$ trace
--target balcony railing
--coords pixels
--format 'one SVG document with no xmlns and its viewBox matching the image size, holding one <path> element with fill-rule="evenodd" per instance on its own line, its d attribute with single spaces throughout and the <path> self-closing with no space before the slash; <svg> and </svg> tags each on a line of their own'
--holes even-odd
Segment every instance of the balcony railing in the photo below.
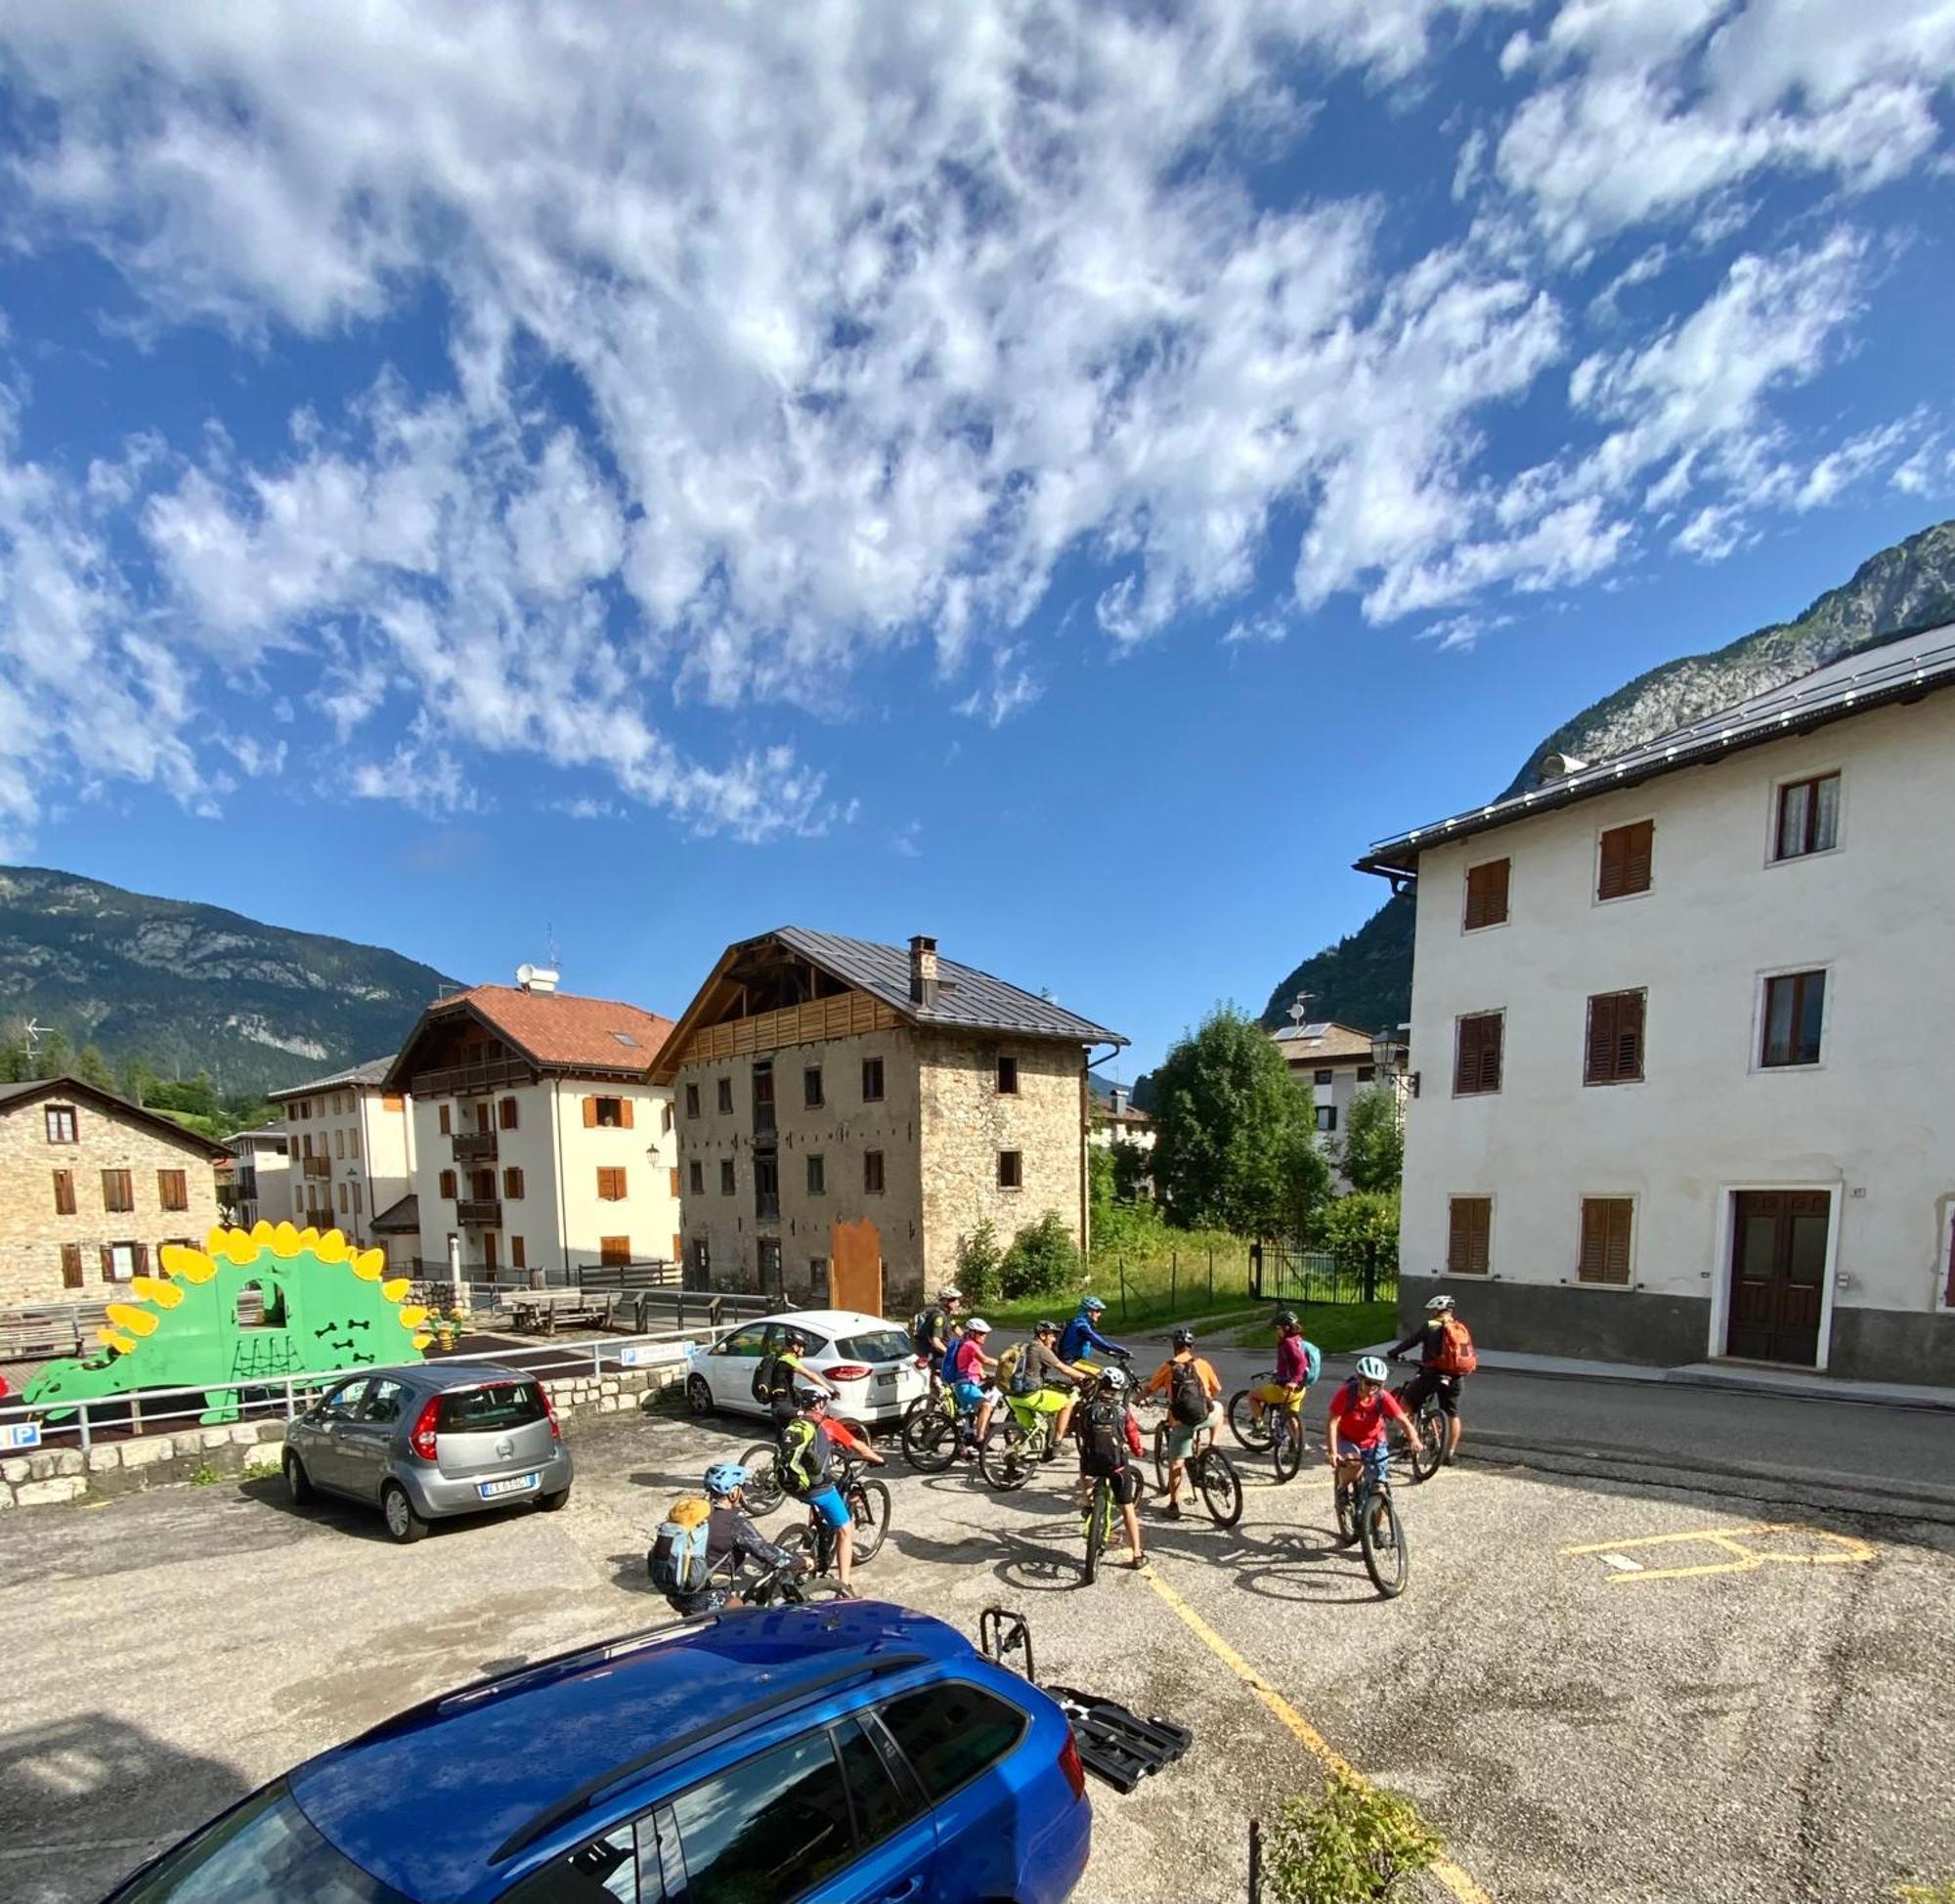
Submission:
<svg viewBox="0 0 1955 1904">
<path fill-rule="evenodd" d="M 501 1223 L 500 1199 L 463 1199 L 456 1202 L 457 1221 L 462 1227 L 481 1228 L 500 1228 Z"/>
<path fill-rule="evenodd" d="M 416 1098 L 430 1098 L 491 1090 L 501 1085 L 533 1083 L 536 1074 L 527 1062 L 519 1059 L 506 1059 L 421 1072 L 409 1079 L 409 1089 Z"/>
<path fill-rule="evenodd" d="M 494 1131 L 456 1132 L 452 1139 L 454 1158 L 458 1162 L 494 1160 L 498 1155 L 498 1137 Z"/>
<path fill-rule="evenodd" d="M 327 1179 L 330 1174 L 330 1160 L 325 1156 L 310 1156 L 302 1159 L 302 1169 L 304 1177 L 318 1179 Z"/>
</svg>

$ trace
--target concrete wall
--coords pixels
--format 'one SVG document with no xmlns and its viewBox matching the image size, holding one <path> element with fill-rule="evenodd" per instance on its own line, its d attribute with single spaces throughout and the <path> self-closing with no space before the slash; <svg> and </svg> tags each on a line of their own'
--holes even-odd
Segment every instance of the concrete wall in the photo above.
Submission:
<svg viewBox="0 0 1955 1904">
<path fill-rule="evenodd" d="M 1955 696 L 1937 694 L 1424 853 L 1420 867 L 1412 1040 L 1423 1085 L 1409 1110 L 1402 1260 L 1409 1286 L 1445 1269 L 1450 1195 L 1492 1195 L 1492 1279 L 1446 1277 L 1446 1285 L 1498 1324 L 1485 1346 L 1674 1361 L 1723 1350 L 1733 1190 L 1805 1187 L 1829 1191 L 1834 1219 L 1819 1363 L 1843 1374 L 1947 1380 L 1950 1326 L 1944 1302 L 1955 1178 L 1949 1112 L 1955 1000 L 1950 984 L 1950 892 L 1955 884 Z M 1796 1070 L 1758 1067 L 1762 975 L 1822 967 L 1829 974 L 1821 1062 Z M 1645 1081 L 1585 1087 L 1584 1047 L 1588 996 L 1628 988 L 1647 990 Z M 1838 848 L 1774 865 L 1767 859 L 1778 786 L 1837 768 L 1843 776 Z M 1629 1196 L 1636 1202 L 1629 1289 L 1581 1287 L 1576 1277 L 1583 1196 Z M 1593 898 L 1598 832 L 1644 817 L 1655 820 L 1652 890 L 1607 903 Z M 1455 1018 L 1487 1010 L 1505 1012 L 1504 1079 L 1498 1095 L 1452 1095 Z M 1463 880 L 1471 864 L 1510 856 L 1510 922 L 1471 933 L 1461 930 Z"/>
<path fill-rule="evenodd" d="M 106 1242 L 146 1244 L 152 1272 L 160 1241 L 188 1238 L 199 1244 L 218 1220 L 214 1166 L 209 1158 L 141 1125 L 119 1119 L 85 1098 L 73 1101 L 78 1141 L 73 1145 L 47 1142 L 46 1105 L 69 1103 L 58 1097 L 25 1103 L 0 1116 L 0 1304 L 98 1301 L 120 1285 L 104 1279 L 100 1251 Z M 128 1169 L 135 1208 L 127 1213 L 105 1212 L 102 1171 Z M 183 1171 L 188 1204 L 185 1211 L 165 1211 L 161 1204 L 157 1172 Z M 63 1169 L 72 1173 L 76 1207 L 72 1216 L 56 1215 L 54 1174 Z M 81 1246 L 82 1287 L 64 1286 L 61 1246 L 69 1242 Z"/>
</svg>

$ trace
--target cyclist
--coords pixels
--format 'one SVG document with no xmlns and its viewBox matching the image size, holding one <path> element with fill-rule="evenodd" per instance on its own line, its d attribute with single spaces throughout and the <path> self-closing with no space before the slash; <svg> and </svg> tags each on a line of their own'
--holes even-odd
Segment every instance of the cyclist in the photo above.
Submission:
<svg viewBox="0 0 1955 1904">
<path fill-rule="evenodd" d="M 1105 1355 L 1124 1357 L 1128 1352 L 1100 1333 L 1098 1323 L 1106 1309 L 1105 1301 L 1089 1294 L 1082 1299 L 1078 1312 L 1066 1324 L 1061 1336 L 1058 1353 L 1063 1362 L 1077 1364 L 1090 1349 Z"/>
<path fill-rule="evenodd" d="M 1168 1400 L 1172 1424 L 1168 1441 L 1167 1519 L 1180 1520 L 1179 1494 L 1187 1461 L 1194 1451 L 1197 1436 L 1218 1426 L 1221 1418 L 1217 1406 L 1222 1394 L 1221 1381 L 1209 1362 L 1195 1355 L 1193 1329 L 1179 1327 L 1172 1334 L 1172 1352 L 1144 1387 L 1143 1394 L 1164 1393 Z"/>
<path fill-rule="evenodd" d="M 1053 1347 L 1059 1332 L 1056 1322 L 1039 1320 L 1030 1339 L 997 1358 L 995 1384 L 987 1390 L 976 1422 L 975 1439 L 981 1447 L 998 1402 L 1003 1401 L 1006 1388 L 1017 1382 L 1012 1393 L 1037 1412 L 1058 1416 L 1044 1459 L 1055 1459 L 1064 1443 L 1073 1406 L 1072 1383 L 1092 1380 L 1091 1371 L 1074 1367 L 1061 1361 Z"/>
<path fill-rule="evenodd" d="M 1385 1480 L 1389 1462 L 1389 1425 L 1395 1420 L 1403 1426 L 1415 1453 L 1423 1448 L 1415 1423 L 1385 1386 L 1390 1371 L 1378 1356 L 1361 1356 L 1354 1375 L 1332 1397 L 1326 1436 L 1326 1459 L 1332 1467 L 1335 1487 L 1341 1488 L 1368 1472 L 1375 1483 Z M 1340 1534 L 1339 1544 L 1349 1544 L 1348 1538 Z M 1340 1444 L 1348 1444 L 1349 1452 L 1341 1451 Z"/>
<path fill-rule="evenodd" d="M 851 1593 L 853 1521 L 836 1480 L 834 1450 L 839 1446 L 860 1450 L 874 1465 L 883 1460 L 845 1424 L 831 1421 L 827 1415 L 829 1396 L 821 1390 L 801 1389 L 796 1396 L 802 1409 L 782 1429 L 777 1450 L 777 1467 L 785 1491 L 813 1509 L 835 1536 L 836 1576 L 843 1592 Z"/>
<path fill-rule="evenodd" d="M 938 1290 L 934 1303 L 919 1311 L 912 1323 L 912 1341 L 919 1364 L 930 1370 L 932 1395 L 936 1393 L 941 1380 L 941 1366 L 949 1348 L 956 1313 L 963 1299 L 961 1290 L 954 1285 L 946 1285 Z"/>
<path fill-rule="evenodd" d="M 666 1597 L 675 1611 L 687 1617 L 744 1604 L 742 1593 L 757 1580 L 794 1567 L 804 1573 L 813 1564 L 806 1555 L 795 1557 L 765 1539 L 745 1511 L 742 1492 L 750 1476 L 738 1463 L 721 1462 L 710 1466 L 703 1477 L 710 1507 L 706 1552 L 711 1570 L 707 1586 L 691 1595 L 668 1593 Z"/>
<path fill-rule="evenodd" d="M 1289 1410 L 1298 1439 L 1299 1451 L 1302 1446 L 1302 1411 L 1308 1389 L 1322 1368 L 1321 1351 L 1304 1337 L 1295 1313 L 1285 1308 L 1275 1318 L 1279 1336 L 1274 1378 L 1250 1392 L 1251 1419 L 1260 1424 L 1266 1405 L 1283 1406 Z"/>
<path fill-rule="evenodd" d="M 833 1382 L 803 1360 L 807 1348 L 807 1338 L 797 1330 L 789 1330 L 773 1352 L 762 1357 L 754 1380 L 757 1399 L 764 1393 L 777 1434 L 793 1419 L 796 1408 L 796 1387 L 798 1378 L 803 1385 L 817 1385 L 831 1395 L 840 1393 Z"/>
<path fill-rule="evenodd" d="M 1131 1565 L 1138 1570 L 1145 1564 L 1140 1524 L 1135 1504 L 1145 1485 L 1137 1461 L 1144 1449 L 1139 1425 L 1124 1397 L 1129 1381 L 1123 1370 L 1109 1368 L 1100 1371 L 1095 1388 L 1083 1406 L 1080 1445 L 1080 1471 L 1087 1514 L 1093 1511 L 1094 1483 L 1103 1476 L 1110 1481 L 1113 1499 L 1119 1505 L 1131 1554 Z"/>
<path fill-rule="evenodd" d="M 1403 1360 L 1415 1343 L 1419 1347 L 1421 1367 L 1401 1398 L 1407 1410 L 1415 1415 L 1428 1398 L 1436 1397 L 1447 1421 L 1447 1459 L 1455 1454 L 1463 1431 L 1458 1403 L 1463 1375 L 1451 1366 L 1456 1353 L 1454 1341 L 1455 1331 L 1464 1331 L 1455 1316 L 1455 1302 L 1452 1294 L 1438 1294 L 1426 1301 L 1426 1319 L 1387 1352 L 1388 1360 Z"/>
<path fill-rule="evenodd" d="M 983 1318 L 973 1317 L 951 1352 L 946 1373 L 957 1408 L 960 1427 L 959 1458 L 972 1458 L 975 1448 L 974 1420 L 986 1402 L 986 1374 L 997 1367 L 996 1362 L 985 1353 L 984 1344 L 991 1326 Z"/>
</svg>

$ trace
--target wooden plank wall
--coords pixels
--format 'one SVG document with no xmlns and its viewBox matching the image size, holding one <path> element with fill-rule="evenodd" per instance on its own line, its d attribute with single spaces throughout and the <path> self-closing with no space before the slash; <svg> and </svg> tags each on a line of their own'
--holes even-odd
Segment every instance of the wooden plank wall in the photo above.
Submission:
<svg viewBox="0 0 1955 1904">
<path fill-rule="evenodd" d="M 825 1041 L 893 1027 L 903 1022 L 892 1009 L 864 992 L 852 992 L 840 996 L 814 1001 L 699 1029 L 689 1040 L 677 1062 L 715 1061 L 737 1056 L 757 1055 L 790 1045 Z"/>
</svg>

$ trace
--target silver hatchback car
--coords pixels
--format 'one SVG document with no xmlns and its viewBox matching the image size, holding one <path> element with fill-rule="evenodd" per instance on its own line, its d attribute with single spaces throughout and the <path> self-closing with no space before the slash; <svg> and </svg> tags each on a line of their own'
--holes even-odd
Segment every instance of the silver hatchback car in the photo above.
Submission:
<svg viewBox="0 0 1955 1904">
<path fill-rule="evenodd" d="M 403 1544 L 420 1538 L 430 1520 L 473 1513 L 526 1499 L 547 1512 L 566 1504 L 573 1477 L 572 1458 L 541 1380 L 525 1371 L 491 1364 L 434 1363 L 368 1371 L 333 1386 L 288 1427 L 283 1459 L 284 1478 L 292 1504 L 302 1506 L 324 1492 L 380 1507 L 390 1536 Z"/>
</svg>

